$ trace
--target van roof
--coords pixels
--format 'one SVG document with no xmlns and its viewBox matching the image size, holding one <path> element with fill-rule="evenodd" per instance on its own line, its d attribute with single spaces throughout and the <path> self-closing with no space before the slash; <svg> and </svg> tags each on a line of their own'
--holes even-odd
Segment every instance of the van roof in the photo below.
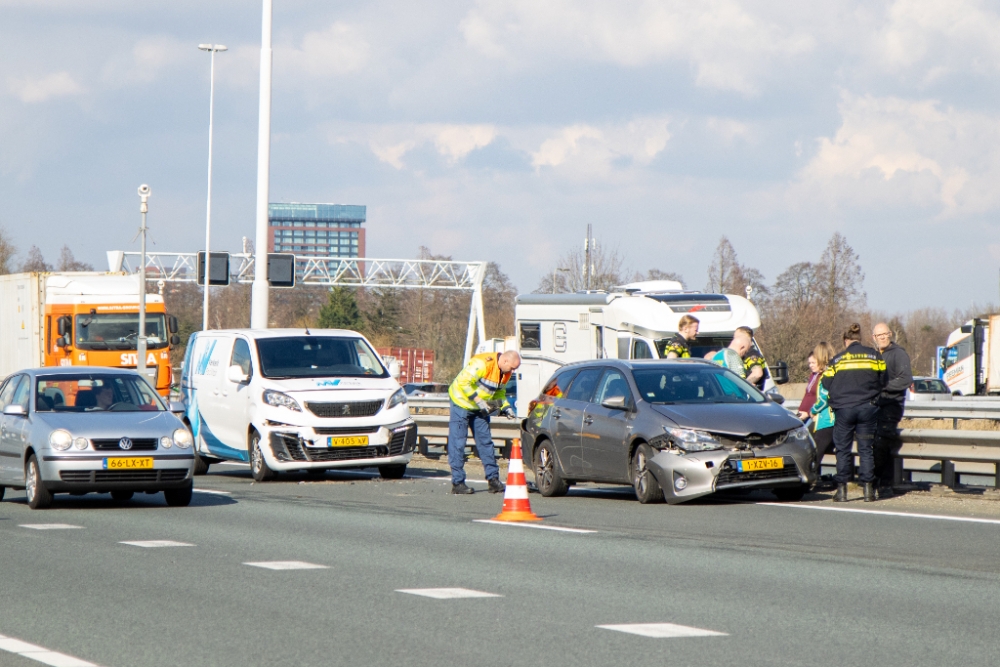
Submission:
<svg viewBox="0 0 1000 667">
<path fill-rule="evenodd" d="M 314 336 L 325 335 L 356 337 L 363 338 L 362 334 L 355 331 L 339 329 L 299 328 L 253 329 L 229 329 L 201 331 L 194 332 L 198 335 L 219 335 L 240 334 L 255 339 L 310 335 Z"/>
</svg>

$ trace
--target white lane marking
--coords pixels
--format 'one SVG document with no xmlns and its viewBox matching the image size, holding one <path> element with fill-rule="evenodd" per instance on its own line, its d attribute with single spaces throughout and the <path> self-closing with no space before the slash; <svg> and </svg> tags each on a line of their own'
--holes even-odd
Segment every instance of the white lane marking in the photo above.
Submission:
<svg viewBox="0 0 1000 667">
<path fill-rule="evenodd" d="M 299 561 L 266 561 L 264 562 L 248 562 L 242 563 L 245 565 L 273 570 L 294 570 L 317 569 L 329 569 L 329 566 L 310 563 Z"/>
<path fill-rule="evenodd" d="M 47 524 L 20 524 L 20 527 L 37 530 L 51 530 L 74 529 L 81 529 L 84 527 L 75 525 L 59 523 L 51 523 Z"/>
<path fill-rule="evenodd" d="M 193 544 L 167 540 L 150 540 L 148 541 L 124 541 L 118 542 L 121 544 L 145 548 L 176 547 L 187 547 L 196 546 Z"/>
<path fill-rule="evenodd" d="M 673 638 L 719 636 L 728 636 L 724 633 L 669 623 L 640 623 L 633 624 L 599 625 L 594 627 L 654 638 Z"/>
<path fill-rule="evenodd" d="M 226 496 L 231 495 L 231 492 L 225 491 L 205 489 L 196 488 L 193 490 L 197 493 L 200 493 L 218 495 L 224 495 Z"/>
<path fill-rule="evenodd" d="M 12 638 L 0 635 L 0 651 L 13 653 L 29 659 L 55 667 L 99 667 L 93 663 L 47 649 Z"/>
<path fill-rule="evenodd" d="M 404 593 L 437 599 L 489 598 L 498 597 L 503 597 L 502 595 L 462 588 L 429 588 L 425 589 L 398 589 L 394 592 Z"/>
<path fill-rule="evenodd" d="M 914 518 L 990 524 L 1000 525 L 1000 520 L 994 519 L 983 519 L 977 518 L 902 512 L 893 512 L 881 510 L 873 510 L 801 504 L 760 502 L 755 504 L 767 506 L 832 511 L 879 515 L 906 518 Z"/>
<path fill-rule="evenodd" d="M 490 520 L 472 520 L 473 522 L 478 523 L 507 526 L 539 529 L 582 534 L 597 533 L 598 531 L 594 530 L 580 529 L 556 526 L 542 525 L 525 522 L 513 522 Z"/>
</svg>

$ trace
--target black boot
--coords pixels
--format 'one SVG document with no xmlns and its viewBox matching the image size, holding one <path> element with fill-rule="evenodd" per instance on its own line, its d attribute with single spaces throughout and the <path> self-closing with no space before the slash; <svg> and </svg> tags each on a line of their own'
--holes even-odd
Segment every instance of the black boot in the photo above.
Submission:
<svg viewBox="0 0 1000 667">
<path fill-rule="evenodd" d="M 881 500 L 891 498 L 895 495 L 891 482 L 881 481 L 878 486 L 877 493 L 878 500 Z"/>
<path fill-rule="evenodd" d="M 488 481 L 490 493 L 500 493 L 505 491 L 505 485 L 497 478 L 490 478 Z"/>
<path fill-rule="evenodd" d="M 466 485 L 463 481 L 462 483 L 454 484 L 453 483 L 452 494 L 460 495 L 473 494 L 474 490 Z"/>
<path fill-rule="evenodd" d="M 863 484 L 864 498 L 864 502 L 872 502 L 876 500 L 875 483 L 871 482 Z"/>
<path fill-rule="evenodd" d="M 837 487 L 836 493 L 834 497 L 834 502 L 848 502 L 848 484 L 838 484 Z"/>
</svg>

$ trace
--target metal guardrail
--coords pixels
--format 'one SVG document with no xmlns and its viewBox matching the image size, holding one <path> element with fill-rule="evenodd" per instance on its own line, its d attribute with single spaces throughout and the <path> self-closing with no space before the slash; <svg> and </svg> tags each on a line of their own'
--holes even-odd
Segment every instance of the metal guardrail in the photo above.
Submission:
<svg viewBox="0 0 1000 667">
<path fill-rule="evenodd" d="M 954 430 L 920 429 L 901 429 L 900 434 L 903 445 L 896 456 L 894 480 L 897 484 L 912 481 L 912 472 L 940 472 L 942 484 L 951 487 L 959 485 L 962 475 L 992 476 L 996 488 L 1000 488 L 1000 431 L 957 430 L 957 421 L 961 419 L 988 419 L 1000 422 L 1000 400 L 979 399 L 967 400 L 914 402 L 905 407 L 904 419 L 951 419 Z M 427 455 L 430 447 L 445 446 L 447 441 L 450 401 L 446 395 L 408 398 L 411 415 L 418 427 L 418 446 L 421 453 Z M 495 417 L 491 422 L 491 431 L 501 456 L 508 458 L 513 439 L 520 436 L 519 421 Z M 921 466 L 915 462 L 930 462 L 930 466 Z M 475 451 L 470 433 L 469 446 Z M 832 456 L 828 455 L 825 462 L 832 463 Z"/>
</svg>

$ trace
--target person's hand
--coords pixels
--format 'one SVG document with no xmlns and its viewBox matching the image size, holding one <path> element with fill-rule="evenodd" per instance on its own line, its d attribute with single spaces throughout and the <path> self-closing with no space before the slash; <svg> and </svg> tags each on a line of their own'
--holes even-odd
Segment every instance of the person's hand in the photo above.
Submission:
<svg viewBox="0 0 1000 667">
<path fill-rule="evenodd" d="M 511 419 L 515 419 L 515 414 L 511 408 L 511 407 L 507 406 L 502 409 L 499 414 L 504 417 Z"/>
<path fill-rule="evenodd" d="M 805 420 L 810 417 L 809 413 L 801 411 L 797 411 L 797 415 L 799 419 L 804 421 Z"/>
<path fill-rule="evenodd" d="M 477 396 L 475 402 L 479 410 L 487 414 L 491 411 L 488 404 L 483 398 Z"/>
</svg>

